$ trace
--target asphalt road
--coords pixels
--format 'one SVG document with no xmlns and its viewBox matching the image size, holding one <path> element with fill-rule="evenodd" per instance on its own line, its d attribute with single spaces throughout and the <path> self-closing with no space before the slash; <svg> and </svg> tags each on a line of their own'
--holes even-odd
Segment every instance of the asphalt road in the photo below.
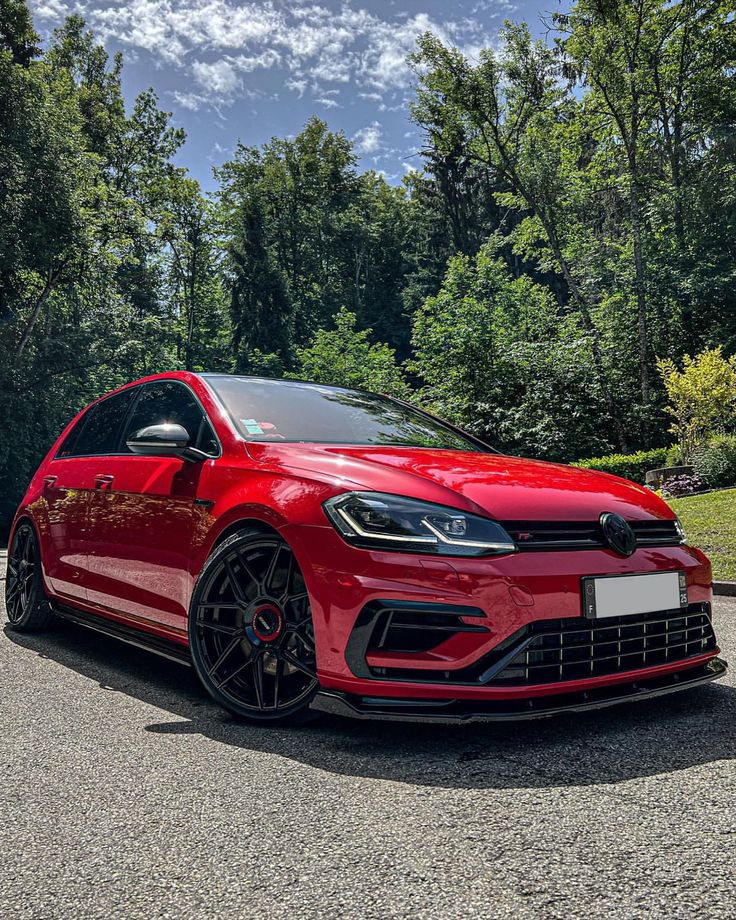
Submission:
<svg viewBox="0 0 736 920">
<path fill-rule="evenodd" d="M 0 917 L 4 918 L 75 918 L 437 918 L 734 918 L 736 907 L 736 667 L 725 682 L 680 695 L 603 712 L 515 726 L 449 727 L 362 723 L 329 719 L 302 729 L 267 729 L 237 724 L 206 699 L 188 670 L 68 624 L 40 637 L 0 632 Z M 736 601 L 718 601 L 716 623 L 725 657 L 736 659 Z"/>
</svg>

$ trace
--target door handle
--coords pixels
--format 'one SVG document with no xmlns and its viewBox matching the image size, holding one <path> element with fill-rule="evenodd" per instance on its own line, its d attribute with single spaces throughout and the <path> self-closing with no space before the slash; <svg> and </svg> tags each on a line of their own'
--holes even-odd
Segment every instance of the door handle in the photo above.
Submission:
<svg viewBox="0 0 736 920">
<path fill-rule="evenodd" d="M 56 475 L 50 475 L 43 477 L 44 488 L 48 489 L 52 488 L 55 484 L 58 478 Z"/>
<path fill-rule="evenodd" d="M 98 474 L 95 478 L 95 489 L 102 489 L 109 488 L 112 484 L 114 480 L 114 476 L 107 474 Z"/>
</svg>

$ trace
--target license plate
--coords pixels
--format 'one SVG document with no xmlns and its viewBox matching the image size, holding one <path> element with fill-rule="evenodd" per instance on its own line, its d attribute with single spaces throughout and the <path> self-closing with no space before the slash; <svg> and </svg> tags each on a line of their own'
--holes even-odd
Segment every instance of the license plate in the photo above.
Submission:
<svg viewBox="0 0 736 920">
<path fill-rule="evenodd" d="M 587 617 L 598 619 L 648 613 L 686 607 L 688 603 L 686 575 L 680 572 L 668 572 L 621 576 L 586 577 L 582 579 L 583 614 Z"/>
</svg>

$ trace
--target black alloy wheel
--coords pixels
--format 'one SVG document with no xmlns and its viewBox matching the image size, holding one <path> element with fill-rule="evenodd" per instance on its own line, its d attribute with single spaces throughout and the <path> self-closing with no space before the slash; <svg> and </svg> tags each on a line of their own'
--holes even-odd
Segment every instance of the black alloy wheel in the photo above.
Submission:
<svg viewBox="0 0 736 920">
<path fill-rule="evenodd" d="M 53 615 L 43 590 L 39 546 L 33 526 L 27 521 L 23 521 L 16 527 L 8 557 L 5 588 L 5 604 L 7 617 L 11 628 L 17 631 L 30 631 L 44 629 L 53 621 Z"/>
<path fill-rule="evenodd" d="M 307 589 L 291 548 L 277 535 L 241 532 L 223 542 L 207 560 L 193 594 L 189 620 L 189 639 L 194 666 L 203 684 L 214 699 L 238 716 L 260 721 L 302 721 L 312 716 L 309 706 L 318 689 L 314 633 Z"/>
</svg>

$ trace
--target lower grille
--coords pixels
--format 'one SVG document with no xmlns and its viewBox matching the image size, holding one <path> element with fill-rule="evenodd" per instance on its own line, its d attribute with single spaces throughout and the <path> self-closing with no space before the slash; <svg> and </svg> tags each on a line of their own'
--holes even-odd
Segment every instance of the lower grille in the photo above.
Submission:
<svg viewBox="0 0 736 920">
<path fill-rule="evenodd" d="M 536 684 L 560 683 L 645 669 L 669 663 L 682 662 L 716 650 L 717 642 L 711 623 L 709 603 L 699 603 L 680 608 L 639 615 L 594 620 L 581 617 L 541 621 L 529 624 L 510 636 L 471 666 L 452 670 L 426 670 L 402 667 L 369 668 L 364 656 L 380 635 L 376 627 L 379 618 L 375 609 L 369 624 L 357 625 L 349 643 L 346 656 L 355 676 L 422 683 L 447 683 L 474 686 L 528 686 Z M 455 630 L 485 631 L 480 618 L 476 627 L 461 623 L 455 613 Z M 459 608 L 466 616 L 470 610 Z"/>
<path fill-rule="evenodd" d="M 631 617 L 607 618 L 602 621 L 565 620 L 535 624 L 529 627 L 529 633 L 511 653 L 514 657 L 504 656 L 503 666 L 490 669 L 492 674 L 486 673 L 484 683 L 495 685 L 528 685 L 570 681 L 643 669 L 673 662 L 681 662 L 716 649 L 716 638 L 711 624 L 708 604 L 691 605 L 685 610 L 673 610 Z"/>
</svg>

